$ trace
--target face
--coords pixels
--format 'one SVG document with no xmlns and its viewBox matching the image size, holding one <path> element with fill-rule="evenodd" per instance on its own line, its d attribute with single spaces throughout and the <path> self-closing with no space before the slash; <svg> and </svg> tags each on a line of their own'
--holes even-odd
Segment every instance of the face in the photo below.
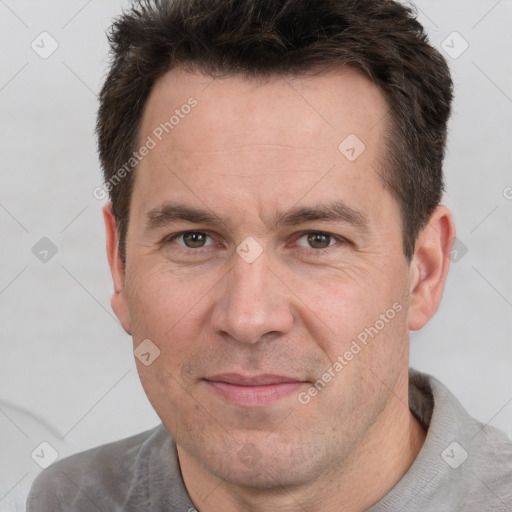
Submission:
<svg viewBox="0 0 512 512">
<path fill-rule="evenodd" d="M 387 116 L 386 102 L 379 90 L 358 71 L 348 69 L 302 78 L 273 78 L 265 82 L 238 77 L 214 79 L 176 69 L 158 80 L 147 102 L 139 137 L 141 147 L 151 139 L 155 144 L 139 164 L 135 176 L 126 246 L 126 265 L 117 278 L 113 307 L 137 346 L 148 338 L 161 354 L 148 366 L 136 361 L 146 394 L 182 453 L 214 475 L 234 484 L 256 486 L 296 484 L 314 479 L 326 469 L 348 459 L 385 414 L 389 415 L 394 391 L 406 397 L 411 269 L 403 254 L 399 205 L 380 181 Z"/>
</svg>

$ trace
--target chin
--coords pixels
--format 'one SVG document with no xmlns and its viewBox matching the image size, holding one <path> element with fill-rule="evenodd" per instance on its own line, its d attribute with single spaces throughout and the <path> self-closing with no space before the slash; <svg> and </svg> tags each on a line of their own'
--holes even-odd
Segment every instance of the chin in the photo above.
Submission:
<svg viewBox="0 0 512 512">
<path fill-rule="evenodd" d="M 325 462 L 318 451 L 315 453 L 311 451 L 303 452 L 299 448 L 303 443 L 272 439 L 267 432 L 260 434 L 256 433 L 251 440 L 244 442 L 237 441 L 236 436 L 226 439 L 223 449 L 210 451 L 208 460 L 200 460 L 200 463 L 216 476 L 233 485 L 246 488 L 259 489 L 267 489 L 298 486 L 312 480 L 319 476 L 325 467 Z M 206 452 L 201 452 L 203 456 Z"/>
<path fill-rule="evenodd" d="M 311 479 L 304 475 L 304 468 L 299 472 L 296 465 L 291 461 L 282 460 L 276 465 L 274 460 L 267 460 L 264 456 L 255 467 L 250 467 L 233 459 L 225 460 L 218 466 L 213 465 L 212 471 L 217 477 L 222 479 L 229 484 L 247 489 L 260 490 L 268 490 L 276 488 L 291 487 L 299 485 L 306 482 Z"/>
</svg>

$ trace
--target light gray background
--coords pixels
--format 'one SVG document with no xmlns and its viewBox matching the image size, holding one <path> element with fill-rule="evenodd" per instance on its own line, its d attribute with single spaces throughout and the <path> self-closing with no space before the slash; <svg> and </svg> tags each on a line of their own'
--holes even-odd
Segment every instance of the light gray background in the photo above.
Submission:
<svg viewBox="0 0 512 512">
<path fill-rule="evenodd" d="M 149 429 L 159 421 L 145 396 L 137 376 L 129 337 L 122 331 L 110 308 L 111 281 L 105 255 L 101 209 L 103 202 L 94 198 L 91 191 L 101 183 L 93 133 L 99 88 L 106 69 L 107 47 L 105 32 L 114 16 L 126 2 L 119 0 L 0 0 L 0 139 L 1 143 L 0 204 L 1 249 L 0 272 L 1 342 L 0 353 L 0 511 L 21 511 L 29 486 L 40 469 L 30 454 L 44 440 L 57 450 L 60 457 Z M 463 48 L 458 32 L 470 47 L 456 59 L 448 56 L 457 90 L 445 168 L 448 188 L 445 200 L 455 215 L 462 250 L 451 269 L 441 309 L 424 330 L 412 334 L 411 365 L 434 375 L 446 384 L 473 416 L 512 434 L 512 177 L 512 64 L 512 1 L 427 0 L 415 3 L 433 44 L 440 47 L 444 39 L 453 55 Z M 60 45 L 48 59 L 42 59 L 30 46 L 46 30 Z M 45 263 L 36 258 L 31 249 L 44 236 L 57 245 L 58 253 Z"/>
</svg>

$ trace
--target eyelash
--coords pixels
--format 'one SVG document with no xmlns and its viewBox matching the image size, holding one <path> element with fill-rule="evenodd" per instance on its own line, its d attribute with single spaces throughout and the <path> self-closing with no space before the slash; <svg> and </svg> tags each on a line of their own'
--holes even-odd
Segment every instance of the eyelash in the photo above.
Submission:
<svg viewBox="0 0 512 512">
<path fill-rule="evenodd" d="M 324 248 L 316 248 L 311 247 L 307 248 L 299 245 L 300 249 L 312 252 L 316 255 L 320 255 L 323 254 L 331 248 L 338 244 L 346 245 L 350 242 L 344 238 L 325 231 L 320 231 L 310 230 L 308 231 L 304 231 L 292 236 L 292 243 L 295 243 L 303 237 L 312 234 L 321 235 L 325 235 L 329 237 L 337 243 L 331 244 Z M 210 250 L 209 248 L 217 244 L 209 244 L 209 245 L 197 248 L 191 248 L 175 242 L 176 239 L 185 235 L 193 233 L 202 234 L 214 241 L 214 239 L 207 231 L 200 231 L 188 230 L 169 235 L 163 240 L 161 245 L 164 246 L 169 243 L 174 242 L 178 246 L 179 250 L 189 253 L 201 254 Z"/>
</svg>

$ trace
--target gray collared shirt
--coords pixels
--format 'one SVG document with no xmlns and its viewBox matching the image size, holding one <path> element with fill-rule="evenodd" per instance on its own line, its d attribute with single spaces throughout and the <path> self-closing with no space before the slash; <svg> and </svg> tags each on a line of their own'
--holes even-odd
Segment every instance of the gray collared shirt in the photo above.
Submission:
<svg viewBox="0 0 512 512">
<path fill-rule="evenodd" d="M 367 512 L 435 512 L 452 511 L 475 512 L 512 512 L 512 440 L 493 426 L 486 426 L 470 417 L 454 396 L 435 378 L 410 368 L 409 404 L 412 412 L 428 432 L 425 442 L 414 463 L 394 488 Z M 195 512 L 182 480 L 175 443 L 162 424 L 155 428 L 132 437 L 79 453 L 57 462 L 42 472 L 32 486 L 27 502 L 27 512 L 142 512 Z"/>
</svg>

